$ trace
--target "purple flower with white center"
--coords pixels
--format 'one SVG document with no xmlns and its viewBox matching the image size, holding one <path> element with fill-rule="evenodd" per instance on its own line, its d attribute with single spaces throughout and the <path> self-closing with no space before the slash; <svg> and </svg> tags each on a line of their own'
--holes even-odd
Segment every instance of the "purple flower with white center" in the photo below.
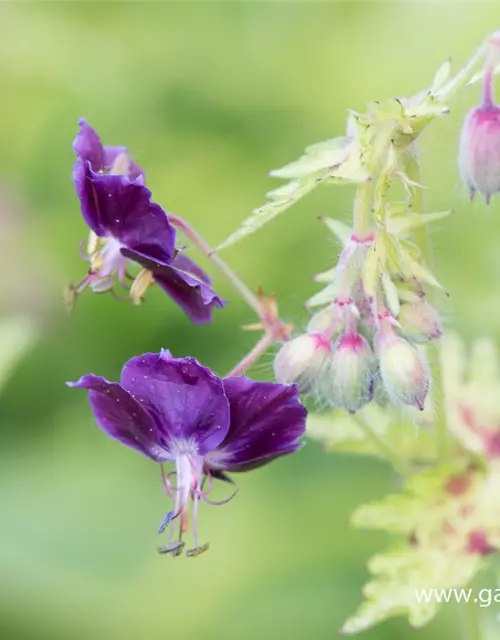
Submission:
<svg viewBox="0 0 500 640">
<path fill-rule="evenodd" d="M 151 193 L 144 184 L 144 172 L 131 160 L 126 147 L 103 147 L 97 133 L 82 119 L 73 147 L 78 157 L 73 170 L 73 178 L 84 219 L 91 230 L 85 258 L 91 263 L 88 274 L 76 287 L 70 287 L 68 303 L 72 305 L 76 296 L 88 287 L 95 292 L 114 291 L 116 278 L 135 303 L 140 303 L 149 286 L 156 283 L 186 312 L 194 323 L 210 322 L 213 307 L 223 307 L 223 302 L 211 288 L 211 280 L 205 272 L 175 248 L 176 232 L 163 208 L 151 201 Z M 129 264 L 139 265 L 143 269 L 134 277 L 128 273 Z"/>
<path fill-rule="evenodd" d="M 122 369 L 120 383 L 111 382 L 99 376 L 87 375 L 68 386 L 88 389 L 90 403 L 97 425 L 112 437 L 159 463 L 174 462 L 177 470 L 162 476 L 166 493 L 174 499 L 174 507 L 163 520 L 159 533 L 170 527 L 168 544 L 158 550 L 162 553 L 170 552 L 178 556 L 184 546 L 182 536 L 188 530 L 190 501 L 192 505 L 194 548 L 185 553 L 189 556 L 197 555 L 208 548 L 208 544 L 199 546 L 197 536 L 197 516 L 199 501 L 222 505 L 232 499 L 236 492 L 220 503 L 209 500 L 214 478 L 230 481 L 226 474 L 257 468 L 281 456 L 297 451 L 303 445 L 298 440 L 305 432 L 306 409 L 299 403 L 297 387 L 265 382 L 257 382 L 245 377 L 220 378 L 193 357 L 174 359 L 167 350 L 157 354 L 146 354 L 130 359 Z M 178 539 L 173 541 L 174 529 L 168 525 L 177 518 L 180 522 Z"/>
</svg>

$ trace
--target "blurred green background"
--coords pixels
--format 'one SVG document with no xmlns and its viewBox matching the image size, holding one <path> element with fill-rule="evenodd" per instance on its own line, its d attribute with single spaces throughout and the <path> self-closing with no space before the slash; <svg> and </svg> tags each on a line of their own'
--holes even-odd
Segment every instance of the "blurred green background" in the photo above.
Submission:
<svg viewBox="0 0 500 640">
<path fill-rule="evenodd" d="M 170 348 L 176 356 L 194 355 L 222 375 L 251 347 L 256 337 L 239 328 L 255 318 L 216 272 L 217 290 L 231 302 L 208 327 L 196 327 L 159 291 L 152 290 L 142 308 L 101 296 L 83 295 L 71 319 L 61 309 L 60 290 L 65 282 L 83 277 L 86 264 L 78 257 L 78 245 L 87 235 L 71 183 L 72 145 L 78 117 L 86 116 L 107 144 L 126 144 L 145 171 L 156 202 L 188 219 L 213 245 L 225 238 L 276 183 L 265 176 L 269 170 L 296 158 L 306 145 L 342 133 L 347 107 L 360 110 L 368 100 L 418 92 L 429 84 L 438 65 L 450 54 L 459 66 L 497 25 L 497 3 L 411 2 L 141 2 L 9 3 L 0 5 L 0 316 L 27 312 L 39 325 L 41 337 L 17 368 L 0 400 L 0 638 L 96 640 L 177 638 L 182 640 L 325 639 L 336 637 L 341 624 L 360 602 L 366 559 L 384 544 L 383 536 L 349 530 L 348 517 L 354 506 L 394 488 L 394 479 L 382 463 L 326 454 L 312 442 L 299 454 L 238 478 L 240 493 L 227 507 L 201 509 L 201 541 L 210 540 L 211 550 L 195 560 L 158 557 L 156 529 L 167 509 L 156 465 L 105 437 L 94 425 L 84 393 L 67 389 L 63 383 L 91 371 L 116 379 L 123 361 L 141 352 Z M 476 86 L 454 103 L 451 117 L 430 127 L 420 141 L 428 211 L 452 208 L 455 214 L 434 229 L 438 276 L 451 296 L 441 300 L 444 320 L 468 339 L 485 333 L 500 340 L 500 207 L 469 203 L 456 171 L 457 140 L 464 112 L 479 98 Z M 254 290 L 260 285 L 278 295 L 283 316 L 301 326 L 306 319 L 301 303 L 316 290 L 310 275 L 330 267 L 339 248 L 315 219 L 321 213 L 348 219 L 353 191 L 350 187 L 320 189 L 264 230 L 225 252 L 224 257 Z M 401 619 L 364 634 L 370 640 L 457 638 L 458 614 L 450 605 L 437 621 L 417 634 Z M 255 368 L 255 376 L 271 376 L 272 353 Z"/>
</svg>

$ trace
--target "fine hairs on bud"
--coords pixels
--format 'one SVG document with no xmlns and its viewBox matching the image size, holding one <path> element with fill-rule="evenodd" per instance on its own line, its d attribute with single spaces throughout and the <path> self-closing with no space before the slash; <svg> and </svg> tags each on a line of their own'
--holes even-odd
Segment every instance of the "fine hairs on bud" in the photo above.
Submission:
<svg viewBox="0 0 500 640">
<path fill-rule="evenodd" d="M 371 401 L 373 396 L 375 363 L 373 353 L 367 340 L 355 331 L 351 330 L 341 335 L 335 344 L 329 366 L 323 382 L 324 395 L 328 401 L 335 406 L 343 408 L 352 413 L 358 410 Z"/>
<path fill-rule="evenodd" d="M 426 343 L 432 340 L 440 338 L 443 332 L 440 318 L 436 309 L 431 305 L 423 300 L 418 302 L 405 302 L 401 304 L 400 312 L 398 316 L 398 321 L 401 330 L 405 337 L 413 342 L 422 343 Z"/>
<path fill-rule="evenodd" d="M 396 334 L 392 326 L 384 322 L 377 335 L 377 343 L 381 378 L 390 400 L 395 403 L 403 403 L 422 411 L 424 407 L 425 401 L 430 385 L 430 376 L 427 364 L 418 349 L 408 341 Z"/>
<path fill-rule="evenodd" d="M 317 385 L 318 381 L 322 376 L 331 354 L 329 341 L 324 335 L 317 333 L 305 333 L 285 343 L 281 348 L 274 361 L 274 369 L 276 380 L 282 384 L 298 383 L 300 393 L 310 393 Z"/>
<path fill-rule="evenodd" d="M 471 199 L 479 192 L 489 204 L 492 195 L 500 191 L 500 109 L 495 103 L 493 97 L 493 76 L 495 65 L 500 55 L 500 31 L 490 36 L 489 47 L 484 71 L 482 103 L 470 111 L 463 125 L 460 142 L 459 161 L 459 170 L 463 181 L 469 190 Z"/>
</svg>

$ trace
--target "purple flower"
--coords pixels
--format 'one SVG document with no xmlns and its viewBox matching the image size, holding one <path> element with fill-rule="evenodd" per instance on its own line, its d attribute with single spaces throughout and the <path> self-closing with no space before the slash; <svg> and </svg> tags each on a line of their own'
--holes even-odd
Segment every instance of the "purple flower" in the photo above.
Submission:
<svg viewBox="0 0 500 640">
<path fill-rule="evenodd" d="M 69 290 L 69 304 L 73 303 L 76 296 L 88 287 L 95 292 L 114 291 L 116 278 L 135 303 L 140 303 L 149 286 L 156 282 L 182 308 L 195 323 L 210 322 L 213 307 L 223 307 L 223 301 L 212 291 L 210 278 L 196 265 L 185 256 L 179 254 L 175 247 L 176 232 L 164 210 L 157 204 L 151 201 L 151 193 L 144 184 L 144 172 L 131 160 L 126 147 L 103 147 L 97 133 L 82 119 L 73 147 L 78 157 L 73 170 L 73 179 L 84 219 L 91 230 L 85 258 L 90 262 L 89 273 L 79 284 Z M 142 270 L 134 277 L 127 272 L 130 263 L 142 266 Z"/>
<path fill-rule="evenodd" d="M 125 175 L 133 181 L 139 177 L 145 177 L 144 171 L 136 164 L 132 160 L 127 148 L 122 146 L 103 146 L 101 141 L 96 131 L 89 125 L 85 119 L 80 119 L 78 123 L 80 130 L 73 143 L 73 149 L 79 160 L 89 163 L 91 168 L 95 173 L 108 174 L 120 174 Z"/>
<path fill-rule="evenodd" d="M 218 505 L 229 501 L 236 492 L 223 502 L 215 503 L 208 498 L 215 478 L 231 481 L 226 474 L 257 468 L 279 457 L 296 451 L 302 446 L 299 439 L 305 432 L 306 411 L 299 401 L 296 387 L 272 383 L 257 382 L 245 377 L 220 378 L 192 357 L 174 359 L 167 350 L 157 354 L 146 354 L 131 359 L 123 367 L 119 384 L 91 374 L 68 386 L 88 389 L 90 403 L 96 422 L 107 434 L 159 463 L 174 462 L 177 470 L 163 476 L 165 492 L 174 499 L 174 509 L 167 514 L 160 528 L 160 534 L 174 519 L 179 519 L 179 539 L 173 542 L 174 530 L 170 528 L 168 544 L 159 551 L 179 555 L 183 547 L 182 536 L 188 529 L 190 499 L 192 503 L 194 546 L 186 555 L 196 555 L 206 549 L 208 545 L 199 546 L 196 531 L 198 505 L 200 501 Z"/>
</svg>

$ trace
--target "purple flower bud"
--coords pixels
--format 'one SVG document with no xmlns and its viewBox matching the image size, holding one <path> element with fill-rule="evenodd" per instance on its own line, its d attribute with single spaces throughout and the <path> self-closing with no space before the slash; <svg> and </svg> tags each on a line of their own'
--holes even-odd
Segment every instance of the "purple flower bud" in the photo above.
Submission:
<svg viewBox="0 0 500 640">
<path fill-rule="evenodd" d="M 278 353 L 274 361 L 274 368 L 276 380 L 282 384 L 297 383 L 301 392 L 306 393 L 312 391 L 322 377 L 331 354 L 329 340 L 321 334 L 309 333 L 297 337 L 285 343 Z"/>
<path fill-rule="evenodd" d="M 416 347 L 396 334 L 392 326 L 387 321 L 382 321 L 377 338 L 380 372 L 384 386 L 391 401 L 412 406 L 420 410 L 424 410 L 424 405 L 430 384 L 430 376 L 426 362 Z"/>
<path fill-rule="evenodd" d="M 461 134 L 459 160 L 459 169 L 462 179 L 469 190 L 472 199 L 477 191 L 484 196 L 486 203 L 489 203 L 491 196 L 500 190 L 500 108 L 493 102 L 493 71 L 500 47 L 500 32 L 490 38 L 490 50 L 485 67 L 482 101 L 481 105 L 471 110 L 465 120 Z"/>
<path fill-rule="evenodd" d="M 370 346 L 365 338 L 353 330 L 343 334 L 336 342 L 325 382 L 324 393 L 325 397 L 335 406 L 341 407 L 352 413 L 360 409 L 373 398 L 375 362 L 374 356 Z"/>
<path fill-rule="evenodd" d="M 414 342 L 425 343 L 431 340 L 440 338 L 442 334 L 442 325 L 437 310 L 426 302 L 405 303 L 401 304 L 400 313 L 398 317 L 398 322 L 405 337 Z"/>
</svg>

